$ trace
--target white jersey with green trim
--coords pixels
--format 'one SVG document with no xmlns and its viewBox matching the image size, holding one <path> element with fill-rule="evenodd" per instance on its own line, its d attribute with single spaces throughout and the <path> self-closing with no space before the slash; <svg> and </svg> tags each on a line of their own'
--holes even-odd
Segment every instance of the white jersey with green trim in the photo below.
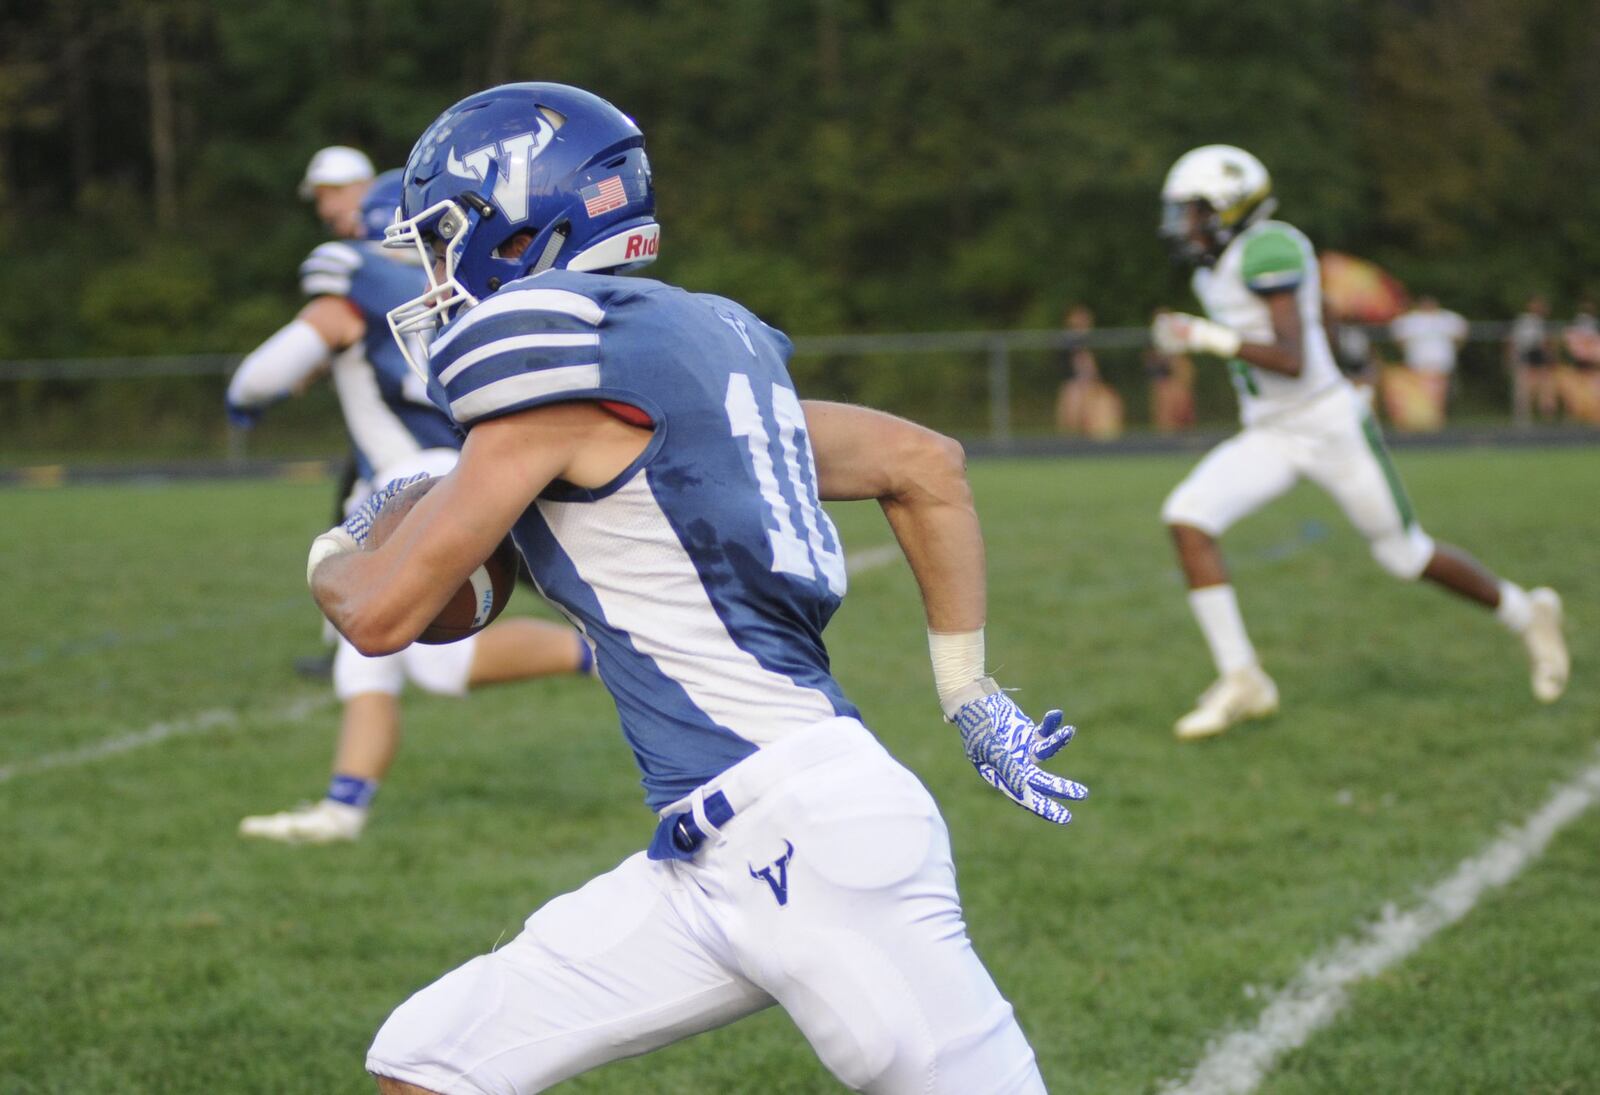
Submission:
<svg viewBox="0 0 1600 1095">
<path fill-rule="evenodd" d="M 1191 284 L 1209 318 L 1238 332 L 1246 342 L 1274 343 L 1274 333 L 1269 309 L 1262 293 L 1294 291 L 1302 324 L 1304 365 L 1300 376 L 1291 377 L 1232 359 L 1228 364 L 1241 406 L 1241 419 L 1247 426 L 1294 409 L 1334 387 L 1347 383 L 1338 369 L 1322 321 L 1322 304 L 1319 271 L 1314 248 L 1306 236 L 1293 226 L 1278 220 L 1263 220 L 1245 229 L 1227 246 L 1214 266 L 1196 270 Z"/>
</svg>

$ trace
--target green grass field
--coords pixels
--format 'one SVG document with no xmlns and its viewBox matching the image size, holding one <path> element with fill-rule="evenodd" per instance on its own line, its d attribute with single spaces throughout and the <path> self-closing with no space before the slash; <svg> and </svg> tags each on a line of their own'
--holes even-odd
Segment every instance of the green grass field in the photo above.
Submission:
<svg viewBox="0 0 1600 1095">
<path fill-rule="evenodd" d="M 1325 948 L 1436 883 L 1595 759 L 1600 697 L 1600 460 L 1594 450 L 1402 453 L 1400 465 L 1428 528 L 1527 584 L 1552 583 L 1566 596 L 1576 682 L 1554 708 L 1532 702 L 1521 647 L 1484 612 L 1385 577 L 1327 500 L 1306 487 L 1238 528 L 1225 541 L 1254 638 L 1283 693 L 1283 714 L 1202 745 L 1176 746 L 1169 725 L 1211 676 L 1155 512 L 1189 460 L 1163 457 L 977 463 L 972 470 L 990 542 L 990 660 L 1033 713 L 1060 704 L 1081 735 L 1052 765 L 1093 788 L 1069 829 L 1055 830 L 1001 799 L 973 774 L 934 704 L 915 586 L 901 564 L 861 574 L 828 635 L 838 674 L 876 732 L 930 786 L 950 823 L 972 937 L 1029 1034 L 1052 1092 L 1149 1092 L 1192 1067 L 1219 1033 L 1255 1021 L 1265 995 Z M 265 483 L 0 491 L 0 1093 L 367 1092 L 363 1052 L 386 1013 L 416 987 L 517 931 L 528 912 L 639 849 L 652 827 L 608 700 L 594 684 L 569 679 L 508 687 L 461 702 L 411 697 L 405 747 L 361 843 L 321 849 L 243 843 L 237 818 L 316 796 L 325 780 L 336 715 L 320 687 L 292 676 L 291 658 L 317 649 L 317 619 L 300 580 L 305 548 L 329 504 L 325 486 Z M 1268 1074 L 1262 1092 L 1579 1092 L 1600 1090 L 1599 813 L 1556 835 L 1545 855 L 1406 960 L 1355 986 L 1341 1015 Z M 573 1092 L 823 1092 L 837 1089 L 785 1016 L 774 1012 L 573 1081 Z M 835 511 L 851 549 L 890 541 L 875 506 Z"/>
</svg>

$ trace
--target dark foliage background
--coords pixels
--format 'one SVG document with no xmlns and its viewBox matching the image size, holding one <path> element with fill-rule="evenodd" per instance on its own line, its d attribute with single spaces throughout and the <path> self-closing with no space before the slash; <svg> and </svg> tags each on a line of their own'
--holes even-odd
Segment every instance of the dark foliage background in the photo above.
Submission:
<svg viewBox="0 0 1600 1095">
<path fill-rule="evenodd" d="M 244 350 L 282 323 L 297 305 L 293 270 L 320 231 L 293 189 L 311 150 L 334 141 L 366 147 L 381 167 L 400 163 L 425 123 L 457 97 L 505 79 L 577 82 L 636 116 L 648 136 L 665 230 L 659 277 L 736 296 L 791 333 L 1054 326 L 1066 301 L 1087 301 L 1105 325 L 1141 323 L 1155 304 L 1185 297 L 1154 236 L 1157 187 L 1170 160 L 1192 144 L 1223 140 L 1251 148 L 1274 170 L 1283 211 L 1321 246 L 1363 254 L 1474 318 L 1508 317 L 1532 291 L 1550 294 L 1559 316 L 1600 283 L 1600 4 L 1592 0 L 1188 0 L 1176 2 L 1001 0 L 660 0 L 604 5 L 568 0 L 0 0 L 0 319 L 0 358 Z"/>
</svg>

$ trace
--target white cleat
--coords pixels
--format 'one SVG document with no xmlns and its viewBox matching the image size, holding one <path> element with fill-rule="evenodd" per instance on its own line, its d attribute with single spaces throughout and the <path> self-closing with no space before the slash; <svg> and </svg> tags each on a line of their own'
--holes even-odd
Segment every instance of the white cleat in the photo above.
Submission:
<svg viewBox="0 0 1600 1095">
<path fill-rule="evenodd" d="M 1179 740 L 1195 740 L 1219 734 L 1238 723 L 1276 713 L 1279 703 L 1276 685 L 1258 665 L 1230 672 L 1217 680 L 1202 694 L 1195 709 L 1178 720 L 1173 729 Z"/>
<path fill-rule="evenodd" d="M 293 810 L 273 814 L 244 817 L 239 826 L 239 835 L 294 844 L 319 844 L 355 840 L 361 835 L 366 819 L 366 809 L 324 799 L 314 804 L 304 804 Z"/>
<path fill-rule="evenodd" d="M 1551 703 L 1559 699 L 1567 686 L 1570 670 L 1570 660 L 1563 634 L 1563 607 L 1559 595 L 1551 588 L 1541 587 L 1528 592 L 1532 608 L 1531 622 L 1521 635 L 1530 660 L 1532 692 L 1540 702 Z"/>
</svg>

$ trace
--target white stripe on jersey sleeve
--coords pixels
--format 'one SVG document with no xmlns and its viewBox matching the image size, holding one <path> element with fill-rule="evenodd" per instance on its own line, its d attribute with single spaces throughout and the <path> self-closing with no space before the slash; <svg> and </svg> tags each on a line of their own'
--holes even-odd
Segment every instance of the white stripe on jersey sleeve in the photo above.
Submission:
<svg viewBox="0 0 1600 1095">
<path fill-rule="evenodd" d="M 517 351 L 542 347 L 598 346 L 600 340 L 598 333 L 543 332 L 534 334 L 514 336 L 500 339 L 465 353 L 439 374 L 438 379 L 441 384 L 448 384 L 467 369 L 486 359 Z"/>
<path fill-rule="evenodd" d="M 328 295 L 345 297 L 349 296 L 351 288 L 351 280 L 348 276 L 337 274 L 317 272 L 318 273 L 303 273 L 301 279 L 301 290 L 307 296 L 317 296 Z"/>
<path fill-rule="evenodd" d="M 352 275 L 362 264 L 362 254 L 348 244 L 331 242 L 318 245 L 302 263 L 299 269 L 301 289 L 308 296 L 328 295 L 349 296 Z"/>
<path fill-rule="evenodd" d="M 362 264 L 362 253 L 349 244 L 338 242 L 329 242 L 316 246 L 303 265 L 322 264 L 332 267 L 339 267 L 351 272 Z"/>
<path fill-rule="evenodd" d="M 585 391 L 598 387 L 600 382 L 600 366 L 596 363 L 565 366 L 518 374 L 484 385 L 451 402 L 451 413 L 458 423 L 465 425 L 487 414 L 534 399 L 566 392 Z"/>
<path fill-rule="evenodd" d="M 572 317 L 592 326 L 599 326 L 606 312 L 598 303 L 581 294 L 561 289 L 527 288 L 499 292 L 472 308 L 456 323 L 432 344 L 431 351 L 436 353 L 443 350 L 458 337 L 485 319 L 515 311 L 550 312 Z"/>
<path fill-rule="evenodd" d="M 713 605 L 699 575 L 643 475 L 637 475 L 620 489 L 598 501 L 583 503 L 541 501 L 537 504 L 553 535 L 598 600 L 607 621 L 620 632 L 668 678 L 683 688 L 689 699 L 708 719 L 756 745 L 767 744 L 786 734 L 837 714 L 826 694 L 763 667 L 754 656 L 736 644 Z"/>
<path fill-rule="evenodd" d="M 1292 270 L 1266 273 L 1247 280 L 1247 286 L 1253 290 L 1265 290 L 1270 291 L 1297 287 L 1303 279 L 1303 273 L 1299 270 Z"/>
</svg>

